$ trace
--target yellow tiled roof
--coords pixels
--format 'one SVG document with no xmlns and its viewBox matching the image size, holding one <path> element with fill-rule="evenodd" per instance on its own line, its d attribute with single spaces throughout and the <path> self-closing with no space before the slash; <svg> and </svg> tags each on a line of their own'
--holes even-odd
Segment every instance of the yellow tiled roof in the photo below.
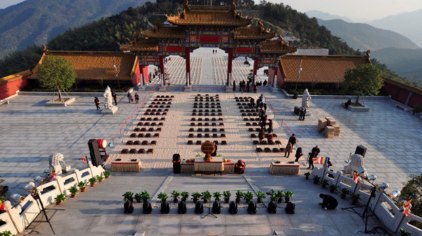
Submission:
<svg viewBox="0 0 422 236">
<path fill-rule="evenodd" d="M 296 52 L 297 49 L 294 47 L 289 46 L 282 38 L 276 38 L 278 39 L 271 40 L 267 40 L 261 43 L 260 48 L 260 52 L 263 53 L 291 53 Z"/>
<path fill-rule="evenodd" d="M 313 83 L 340 83 L 344 81 L 344 75 L 346 70 L 355 68 L 361 64 L 369 63 L 367 56 L 310 56 L 288 55 L 280 57 L 280 69 L 286 82 Z M 300 67 L 302 67 L 300 74 L 300 79 L 299 76 Z"/>
<path fill-rule="evenodd" d="M 48 56 L 57 57 L 61 57 L 70 63 L 77 74 L 78 80 L 116 80 L 116 70 L 114 64 L 118 70 L 118 78 L 121 80 L 131 80 L 132 75 L 134 72 L 134 66 L 137 61 L 137 56 L 130 54 L 126 54 L 119 52 L 92 52 L 70 51 L 47 51 L 40 60 L 39 65 L 41 64 L 44 57 Z M 34 70 L 34 75 L 38 70 L 38 65 Z"/>
<path fill-rule="evenodd" d="M 204 25 L 213 26 L 217 25 L 222 26 L 220 25 L 237 27 L 244 26 L 251 24 L 251 19 L 245 18 L 234 12 L 230 10 L 225 9 L 214 9 L 206 10 L 202 9 L 194 10 L 186 10 L 178 15 L 172 16 L 168 16 L 167 21 L 172 24 L 179 25 Z"/>
<path fill-rule="evenodd" d="M 13 80 L 20 79 L 22 77 L 27 77 L 31 75 L 33 73 L 29 70 L 25 70 L 25 71 L 20 72 L 10 75 L 0 78 L 0 84 L 2 84 L 6 82 L 15 81 Z"/>
<path fill-rule="evenodd" d="M 250 27 L 245 27 L 237 28 L 235 31 L 235 33 L 234 38 L 238 40 L 243 39 L 269 39 L 275 36 L 274 35 L 274 34 L 267 31 L 261 27 L 257 26 L 248 26 Z"/>
</svg>

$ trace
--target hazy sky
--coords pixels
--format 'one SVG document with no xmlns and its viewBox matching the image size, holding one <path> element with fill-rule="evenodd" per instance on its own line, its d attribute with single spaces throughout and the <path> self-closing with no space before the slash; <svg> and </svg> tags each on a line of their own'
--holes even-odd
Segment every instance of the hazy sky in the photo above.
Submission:
<svg viewBox="0 0 422 236">
<path fill-rule="evenodd" d="M 356 21 L 362 21 L 378 19 L 387 16 L 405 12 L 414 11 L 422 8 L 422 0 L 266 0 L 273 2 L 282 2 L 289 5 L 293 8 L 299 11 L 304 12 L 311 10 L 317 10 L 346 17 Z M 0 9 L 23 1 L 25 0 L 0 0 Z M 261 0 L 255 0 L 258 4 Z"/>
<path fill-rule="evenodd" d="M 282 2 L 299 11 L 304 12 L 312 10 L 317 10 L 349 18 L 355 21 L 361 21 L 378 19 L 386 16 L 398 14 L 398 13 L 414 11 L 422 8 L 422 0 L 267 0 L 267 1 L 279 3 Z M 259 2 L 259 0 L 254 1 Z"/>
</svg>

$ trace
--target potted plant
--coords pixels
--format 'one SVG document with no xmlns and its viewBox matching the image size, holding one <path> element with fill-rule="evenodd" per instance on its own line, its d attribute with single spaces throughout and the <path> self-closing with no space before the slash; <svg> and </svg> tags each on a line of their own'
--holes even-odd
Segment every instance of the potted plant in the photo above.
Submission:
<svg viewBox="0 0 422 236">
<path fill-rule="evenodd" d="M 314 176 L 313 183 L 317 185 L 318 183 L 319 185 L 320 177 L 319 176 Z"/>
<path fill-rule="evenodd" d="M 238 190 L 235 195 L 236 195 L 236 202 L 237 204 L 240 203 L 241 198 L 243 197 L 243 193 L 239 190 Z"/>
<path fill-rule="evenodd" d="M 310 175 L 311 175 L 310 172 L 307 172 L 303 175 L 305 175 L 305 179 L 308 180 Z"/>
<path fill-rule="evenodd" d="M 161 214 L 168 214 L 170 212 L 170 208 L 169 203 L 166 202 L 168 201 L 166 201 L 168 197 L 166 193 L 162 192 L 161 191 L 157 197 L 161 200 L 161 208 L 160 210 Z"/>
<path fill-rule="evenodd" d="M 150 198 L 150 196 L 148 192 L 146 191 L 144 191 L 140 193 L 143 204 L 143 213 L 146 214 L 150 214 L 152 211 L 152 206 L 150 202 L 148 201 Z"/>
<path fill-rule="evenodd" d="M 280 190 L 275 193 L 277 198 L 277 203 L 282 203 L 283 198 L 284 196 L 284 192 Z"/>
<path fill-rule="evenodd" d="M 102 174 L 101 175 L 97 175 L 96 178 L 97 182 L 102 182 L 102 181 L 104 178 Z"/>
<path fill-rule="evenodd" d="M 360 198 L 360 195 L 358 194 L 353 194 L 352 197 L 352 205 L 356 205 L 358 202 Z"/>
<path fill-rule="evenodd" d="M 181 200 L 186 202 L 189 197 L 189 193 L 187 192 L 182 192 L 181 195 L 182 199 L 181 197 Z"/>
<path fill-rule="evenodd" d="M 105 179 L 108 179 L 110 176 L 110 172 L 108 171 L 104 171 L 103 174 Z"/>
<path fill-rule="evenodd" d="M 85 192 L 86 190 L 86 182 L 87 181 L 83 182 L 82 181 L 78 183 L 78 186 L 81 192 Z"/>
<path fill-rule="evenodd" d="M 201 199 L 202 194 L 201 196 L 201 193 L 197 192 L 195 192 L 191 194 L 193 202 L 196 203 L 197 202 L 200 197 Z"/>
<path fill-rule="evenodd" d="M 258 191 L 257 194 L 257 201 L 258 203 L 262 203 L 264 201 L 262 200 L 266 198 L 266 197 L 265 193 L 261 191 Z"/>
<path fill-rule="evenodd" d="M 337 189 L 337 186 L 335 184 L 331 184 L 329 187 L 329 189 L 331 193 L 335 193 Z"/>
<path fill-rule="evenodd" d="M 124 200 L 127 200 L 133 202 L 133 198 L 134 194 L 133 192 L 126 192 L 122 195 Z"/>
<path fill-rule="evenodd" d="M 11 231 L 4 231 L 0 233 L 0 236 L 12 236 L 13 234 L 12 235 Z M 2 225 L 2 221 L 5 225 L 6 223 L 7 222 L 0 220 L 0 221 L 0 226 Z"/>
<path fill-rule="evenodd" d="M 140 203 L 142 200 L 142 193 L 136 193 L 134 197 L 137 203 Z"/>
<path fill-rule="evenodd" d="M 269 193 L 270 197 L 270 201 L 267 208 L 267 212 L 271 214 L 275 214 L 277 209 L 277 201 L 278 197 L 276 192 L 274 191 L 270 191 Z"/>
<path fill-rule="evenodd" d="M 65 201 L 65 196 L 64 194 L 60 194 L 58 195 L 57 195 L 55 199 L 56 203 L 56 205 L 61 205 L 63 204 L 61 203 Z"/>
<path fill-rule="evenodd" d="M 202 196 L 201 197 L 204 203 L 207 203 L 211 198 L 211 194 L 208 190 L 204 192 L 202 192 Z"/>
<path fill-rule="evenodd" d="M 347 188 L 343 188 L 341 191 L 341 198 L 344 199 L 345 199 L 348 194 L 349 194 L 349 190 Z"/>
<path fill-rule="evenodd" d="M 157 197 L 157 198 L 161 200 L 161 202 L 166 202 L 166 201 L 168 197 L 168 195 L 164 192 L 160 192 Z"/>
<path fill-rule="evenodd" d="M 90 185 L 92 187 L 94 187 L 96 182 L 96 178 L 94 177 L 93 177 L 89 179 Z"/>
<path fill-rule="evenodd" d="M 223 194 L 225 203 L 229 203 L 231 194 L 230 191 L 224 191 Z"/>
<path fill-rule="evenodd" d="M 69 187 L 69 192 L 72 194 L 70 195 L 72 199 L 73 198 L 75 197 L 77 192 L 78 192 L 78 188 L 77 188 L 76 184 L 70 188 Z"/>
<path fill-rule="evenodd" d="M 171 194 L 173 198 L 173 202 L 176 203 L 178 202 L 178 197 L 180 196 L 180 192 L 179 192 L 175 190 L 171 193 Z"/>
<path fill-rule="evenodd" d="M 244 192 L 243 197 L 244 199 L 247 204 L 248 204 L 252 201 L 253 197 L 253 196 L 252 192 L 249 191 L 245 193 Z"/>
<path fill-rule="evenodd" d="M 328 180 L 324 179 L 321 184 L 322 188 L 326 188 L 328 184 Z"/>
<path fill-rule="evenodd" d="M 294 193 L 291 191 L 285 191 L 284 193 L 285 203 L 291 202 L 290 201 Z"/>
<path fill-rule="evenodd" d="M 217 200 L 219 202 L 222 195 L 220 192 L 215 192 L 214 191 L 213 196 L 216 202 Z"/>
</svg>

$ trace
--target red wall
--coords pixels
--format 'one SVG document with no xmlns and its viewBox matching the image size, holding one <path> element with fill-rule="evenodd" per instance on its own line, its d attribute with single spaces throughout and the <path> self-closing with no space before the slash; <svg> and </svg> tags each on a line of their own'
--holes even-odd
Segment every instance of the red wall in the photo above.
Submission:
<svg viewBox="0 0 422 236">
<path fill-rule="evenodd" d="M 132 85 L 137 86 L 140 82 L 140 67 L 141 66 L 137 65 L 135 71 L 135 73 L 132 79 Z"/>
<path fill-rule="evenodd" d="M 143 79 L 144 77 L 144 83 L 147 84 L 149 83 L 149 73 L 148 66 L 144 66 L 142 69 Z"/>
<path fill-rule="evenodd" d="M 22 89 L 27 83 L 27 79 L 22 76 L 20 76 L 2 83 L 0 80 L 0 100 L 15 95 L 17 91 Z"/>
<path fill-rule="evenodd" d="M 387 80 L 384 82 L 384 86 L 383 88 L 384 92 L 388 93 L 392 98 L 393 99 L 410 107 L 414 108 L 418 105 L 422 105 L 422 91 L 419 90 L 399 83 L 394 81 Z"/>
</svg>

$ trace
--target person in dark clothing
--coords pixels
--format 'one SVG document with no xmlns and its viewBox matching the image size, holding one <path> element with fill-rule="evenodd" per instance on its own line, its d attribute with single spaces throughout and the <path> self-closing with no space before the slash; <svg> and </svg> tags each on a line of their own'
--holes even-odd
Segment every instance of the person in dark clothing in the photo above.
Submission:
<svg viewBox="0 0 422 236">
<path fill-rule="evenodd" d="M 237 91 L 236 90 L 236 81 L 233 81 L 233 92 Z"/>
<path fill-rule="evenodd" d="M 257 87 L 255 83 L 253 86 L 253 92 L 256 93 L 257 91 Z"/>
<path fill-rule="evenodd" d="M 132 94 L 129 92 L 127 94 L 129 104 L 130 103 L 134 100 L 133 99 Z"/>
<path fill-rule="evenodd" d="M 266 80 L 263 82 L 263 86 L 266 86 L 267 85 L 267 81 Z"/>
<path fill-rule="evenodd" d="M 312 150 L 311 153 L 312 151 L 313 157 L 317 157 L 320 152 L 320 150 L 318 146 L 317 144 Z"/>
<path fill-rule="evenodd" d="M 267 109 L 267 104 L 265 102 L 263 105 L 264 110 L 266 111 Z"/>
<path fill-rule="evenodd" d="M 255 103 L 254 98 L 250 98 L 250 104 L 253 108 L 255 105 Z"/>
<path fill-rule="evenodd" d="M 298 162 L 299 158 L 303 156 L 302 149 L 301 147 L 298 147 L 296 151 L 295 158 L 295 162 Z"/>
<path fill-rule="evenodd" d="M 294 148 L 294 144 L 295 145 L 297 140 L 296 139 L 295 134 L 292 134 L 289 139 L 288 142 L 292 144 L 292 148 Z"/>
<path fill-rule="evenodd" d="M 347 99 L 349 100 L 345 103 L 345 109 L 348 109 L 352 102 L 351 103 L 351 99 Z"/>
<path fill-rule="evenodd" d="M 320 194 L 319 197 L 323 199 L 322 203 L 319 204 L 321 204 L 323 209 L 328 210 L 334 210 L 338 206 L 338 202 L 335 197 L 332 196 L 327 194 Z"/>
<path fill-rule="evenodd" d="M 307 110 L 306 108 L 303 108 L 302 113 L 302 121 L 306 120 L 305 119 L 306 114 Z"/>
<path fill-rule="evenodd" d="M 112 96 L 115 104 L 117 107 L 117 94 L 113 91 L 112 90 Z"/>
<path fill-rule="evenodd" d="M 308 163 L 309 164 L 308 169 L 314 169 L 313 158 L 314 157 L 312 151 L 310 154 L 309 152 Z"/>
<path fill-rule="evenodd" d="M 210 155 L 214 157 L 217 156 L 217 143 L 218 142 L 214 141 L 215 148 L 214 152 Z"/>
<path fill-rule="evenodd" d="M 135 94 L 135 99 L 136 103 L 139 103 L 139 96 L 136 92 Z"/>
<path fill-rule="evenodd" d="M 270 119 L 269 120 L 268 126 L 269 126 L 267 131 L 269 132 L 267 133 L 271 134 L 273 131 L 273 121 L 274 120 Z"/>
<path fill-rule="evenodd" d="M 97 110 L 100 110 L 100 102 L 98 98 L 99 97 L 95 97 L 94 102 L 96 106 Z"/>
</svg>

